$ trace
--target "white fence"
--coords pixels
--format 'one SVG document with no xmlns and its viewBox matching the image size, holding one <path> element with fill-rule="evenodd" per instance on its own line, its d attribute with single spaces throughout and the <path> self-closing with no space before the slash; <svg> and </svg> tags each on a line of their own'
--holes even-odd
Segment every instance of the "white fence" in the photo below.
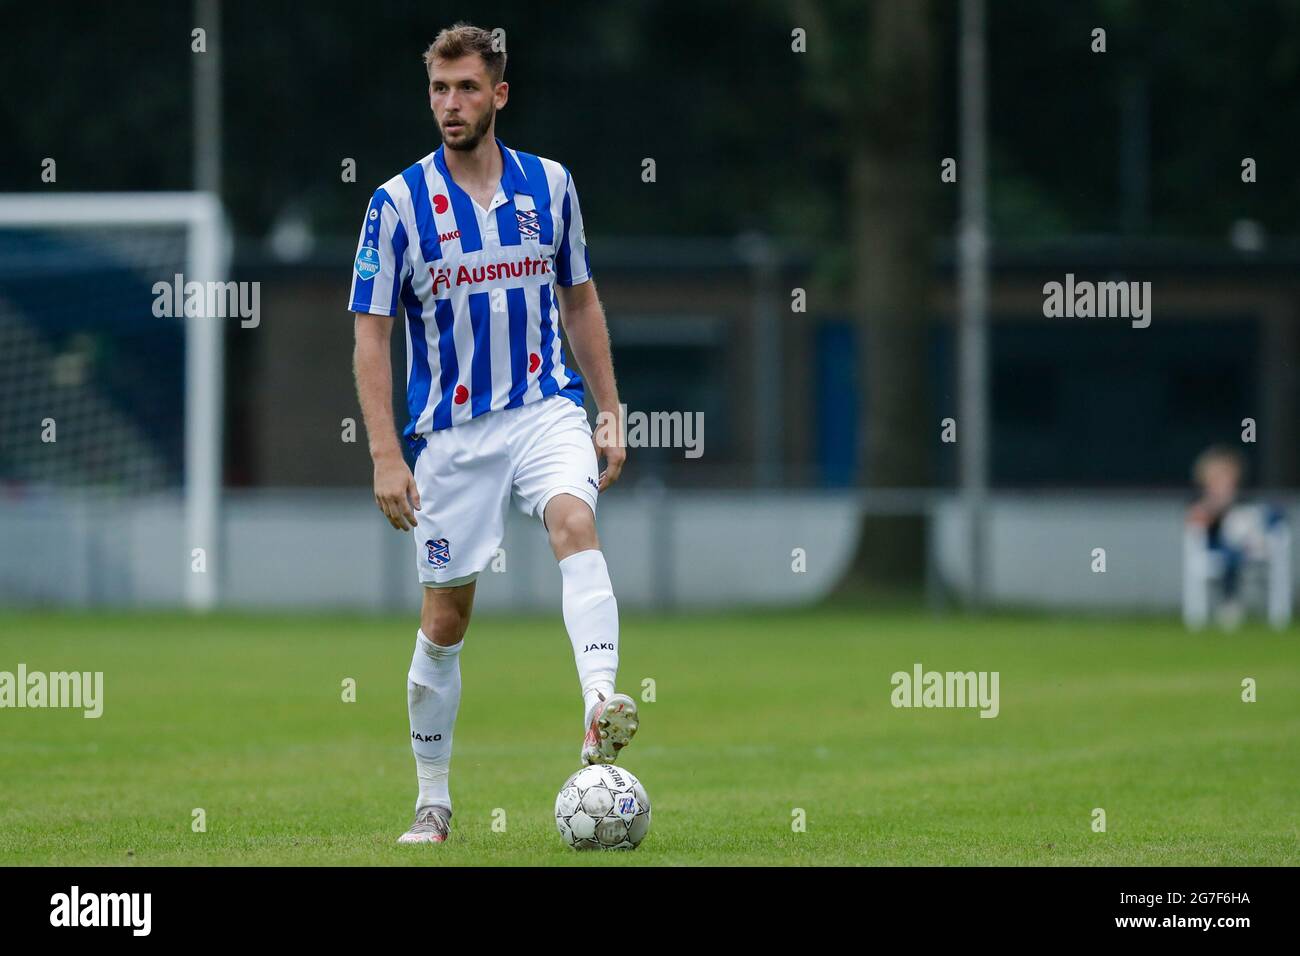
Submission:
<svg viewBox="0 0 1300 956">
<path fill-rule="evenodd" d="M 602 499 L 598 526 L 620 604 L 626 608 L 790 605 L 817 601 L 834 585 L 854 550 L 862 498 L 854 493 L 707 493 L 619 488 Z M 995 604 L 1069 610 L 1174 612 L 1180 601 L 1183 495 L 995 495 L 989 503 L 986 581 Z M 412 536 L 393 531 L 374 507 L 367 489 L 352 492 L 273 490 L 231 492 L 225 497 L 219 541 L 205 556 L 207 572 L 218 574 L 223 607 L 409 610 L 419 605 Z M 195 559 L 186 541 L 181 498 L 117 498 L 61 493 L 47 497 L 11 496 L 0 501 L 0 601 L 9 606 L 182 606 Z M 475 605 L 482 609 L 553 609 L 558 606 L 560 577 L 540 524 L 512 511 L 498 570 L 482 574 Z M 928 501 L 932 593 L 960 593 L 967 578 L 963 510 L 953 497 L 938 496 Z M 1104 549 L 1105 571 L 1098 571 L 1097 549 Z"/>
</svg>

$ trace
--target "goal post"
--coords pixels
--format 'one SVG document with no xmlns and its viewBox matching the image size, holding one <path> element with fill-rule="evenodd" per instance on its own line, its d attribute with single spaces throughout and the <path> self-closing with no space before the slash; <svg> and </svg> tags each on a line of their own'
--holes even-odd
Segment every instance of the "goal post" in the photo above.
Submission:
<svg viewBox="0 0 1300 956">
<path fill-rule="evenodd" d="M 29 260 L 54 298 L 60 294 L 59 276 L 86 270 L 77 258 L 90 248 L 94 257 L 132 271 L 136 283 L 130 300 L 111 303 L 138 326 L 151 314 L 152 295 L 140 301 L 139 289 L 163 282 L 170 288 L 182 268 L 184 282 L 215 283 L 225 279 L 231 245 L 221 204 L 214 194 L 197 192 L 117 193 L 0 194 L 0 236 L 7 236 L 8 250 L 0 258 Z M 183 323 L 183 486 L 185 552 L 203 548 L 202 570 L 186 575 L 185 602 L 193 610 L 206 610 L 215 606 L 219 591 L 219 546 L 223 431 L 224 319 L 209 316 L 188 318 L 183 313 L 173 320 Z M 26 334 L 37 339 L 42 332 L 40 306 L 15 310 Z M 84 307 L 109 322 L 109 304 L 96 300 L 92 281 Z M 37 376 L 37 370 L 15 367 L 9 376 Z M 152 243 L 146 247 L 133 238 L 152 229 Z M 132 477 L 118 477 L 118 484 L 132 490 Z M 0 299 L 6 296 L 5 278 L 0 276 Z M 176 236 L 182 237 L 183 251 L 173 249 Z M 15 264 L 13 277 L 29 278 Z"/>
</svg>

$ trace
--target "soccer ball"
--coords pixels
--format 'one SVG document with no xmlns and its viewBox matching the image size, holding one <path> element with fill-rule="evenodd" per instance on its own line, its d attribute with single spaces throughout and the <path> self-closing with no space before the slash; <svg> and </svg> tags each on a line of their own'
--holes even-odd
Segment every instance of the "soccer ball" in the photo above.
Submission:
<svg viewBox="0 0 1300 956">
<path fill-rule="evenodd" d="M 567 779 L 556 798 L 555 813 L 557 827 L 566 844 L 575 849 L 635 849 L 650 830 L 651 810 L 649 798 L 640 781 L 632 773 L 613 765 L 597 765 L 582 768 Z"/>
</svg>

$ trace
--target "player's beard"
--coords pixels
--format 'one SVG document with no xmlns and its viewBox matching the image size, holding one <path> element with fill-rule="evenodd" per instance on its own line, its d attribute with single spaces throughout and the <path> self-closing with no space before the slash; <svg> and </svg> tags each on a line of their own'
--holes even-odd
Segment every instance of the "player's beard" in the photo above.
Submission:
<svg viewBox="0 0 1300 956">
<path fill-rule="evenodd" d="M 468 135 L 459 142 L 454 144 L 447 142 L 446 137 L 442 136 L 443 142 L 448 148 L 466 152 L 474 150 L 486 135 L 492 124 L 495 114 L 495 107 L 490 107 L 481 120 L 472 129 Z M 440 127 L 440 136 L 442 132 Z"/>
</svg>

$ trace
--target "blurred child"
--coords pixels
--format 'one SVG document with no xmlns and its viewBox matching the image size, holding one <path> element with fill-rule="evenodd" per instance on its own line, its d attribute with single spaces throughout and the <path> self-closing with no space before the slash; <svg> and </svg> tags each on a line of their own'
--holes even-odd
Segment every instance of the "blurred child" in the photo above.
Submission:
<svg viewBox="0 0 1300 956">
<path fill-rule="evenodd" d="M 1230 627 L 1240 622 L 1242 607 L 1239 595 L 1242 565 L 1245 557 L 1243 542 L 1231 540 L 1237 536 L 1225 534 L 1225 521 L 1237 501 L 1245 467 L 1244 457 L 1235 449 L 1224 445 L 1214 445 L 1203 451 L 1193 465 L 1193 479 L 1200 491 L 1200 498 L 1188 509 L 1187 522 L 1205 528 L 1208 549 L 1221 555 L 1223 565 L 1222 584 L 1222 603 L 1219 609 L 1220 623 Z"/>
</svg>

